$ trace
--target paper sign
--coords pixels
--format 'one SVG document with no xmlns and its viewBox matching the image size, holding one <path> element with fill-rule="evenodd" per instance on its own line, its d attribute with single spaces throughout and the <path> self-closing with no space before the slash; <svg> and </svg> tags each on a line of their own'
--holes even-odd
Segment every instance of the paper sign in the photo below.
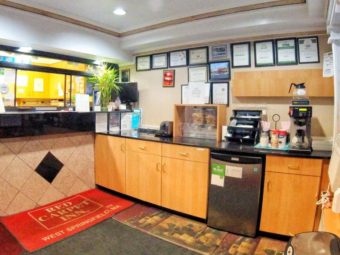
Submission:
<svg viewBox="0 0 340 255">
<path fill-rule="evenodd" d="M 83 112 L 88 112 L 90 110 L 89 107 L 89 95 L 85 94 L 76 94 L 75 101 L 76 107 L 76 111 Z"/>
<path fill-rule="evenodd" d="M 18 75 L 17 78 L 17 86 L 22 87 L 26 87 L 28 84 L 28 76 L 20 75 Z"/>
<path fill-rule="evenodd" d="M 0 112 L 5 112 L 4 102 L 3 101 L 1 93 L 0 94 Z"/>
<path fill-rule="evenodd" d="M 34 89 L 33 87 L 34 92 L 44 92 L 44 80 L 41 78 L 35 78 L 34 81 Z"/>
<path fill-rule="evenodd" d="M 332 77 L 334 75 L 333 60 L 333 53 L 331 52 L 326 52 L 328 53 L 324 53 L 323 60 L 323 77 Z"/>
<path fill-rule="evenodd" d="M 211 184 L 214 185 L 222 187 L 224 187 L 225 169 L 225 165 L 214 163 L 212 163 L 211 167 L 212 171 L 211 178 Z"/>
<path fill-rule="evenodd" d="M 238 178 L 242 178 L 242 171 L 243 171 L 242 167 L 230 166 L 226 166 L 225 176 L 229 177 Z"/>
</svg>

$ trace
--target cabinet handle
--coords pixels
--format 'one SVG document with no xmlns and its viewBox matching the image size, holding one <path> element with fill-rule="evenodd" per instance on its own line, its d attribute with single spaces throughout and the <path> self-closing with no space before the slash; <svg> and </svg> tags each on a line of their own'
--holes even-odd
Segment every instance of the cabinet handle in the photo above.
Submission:
<svg viewBox="0 0 340 255">
<path fill-rule="evenodd" d="M 121 144 L 121 152 L 125 152 L 125 148 L 124 144 Z"/>
<path fill-rule="evenodd" d="M 146 146 L 139 146 L 138 148 L 141 150 L 146 150 Z"/>
<path fill-rule="evenodd" d="M 298 166 L 294 165 L 288 165 L 287 167 L 289 168 L 287 169 L 298 170 L 301 168 L 297 165 Z"/>
<path fill-rule="evenodd" d="M 266 186 L 267 190 L 267 192 L 270 192 L 270 185 L 271 187 L 270 181 L 268 181 Z"/>
<path fill-rule="evenodd" d="M 186 153 L 180 152 L 179 155 L 186 157 L 190 154 Z"/>
<path fill-rule="evenodd" d="M 157 162 L 156 167 L 156 171 L 159 172 L 161 171 L 161 163 Z"/>
<path fill-rule="evenodd" d="M 167 173 L 165 169 L 166 164 L 164 164 L 166 163 L 162 164 L 162 169 L 163 173 Z"/>
</svg>

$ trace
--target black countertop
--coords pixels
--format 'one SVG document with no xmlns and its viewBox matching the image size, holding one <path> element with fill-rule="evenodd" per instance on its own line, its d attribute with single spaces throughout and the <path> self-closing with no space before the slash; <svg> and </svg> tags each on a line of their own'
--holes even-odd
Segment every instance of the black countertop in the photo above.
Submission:
<svg viewBox="0 0 340 255">
<path fill-rule="evenodd" d="M 205 139 L 191 138 L 182 137 L 164 138 L 157 137 L 153 134 L 146 133 L 135 131 L 124 131 L 120 132 L 102 132 L 96 134 L 101 134 L 114 136 L 128 138 L 150 141 L 166 143 L 172 144 L 192 146 L 199 147 L 205 147 L 217 152 L 227 152 L 235 154 L 238 153 L 246 154 L 269 155 L 290 156 L 294 157 L 315 158 L 329 159 L 331 156 L 331 151 L 318 150 L 317 148 L 314 148 L 313 152 L 309 153 L 302 152 L 274 150 L 258 149 L 251 145 L 228 142 L 216 142 L 216 140 Z"/>
<path fill-rule="evenodd" d="M 0 114 L 0 138 L 7 138 L 27 136 L 44 135 L 65 133 L 74 132 L 93 132 L 95 129 L 95 114 L 92 112 L 54 111 L 39 111 L 29 112 L 8 112 Z"/>
</svg>

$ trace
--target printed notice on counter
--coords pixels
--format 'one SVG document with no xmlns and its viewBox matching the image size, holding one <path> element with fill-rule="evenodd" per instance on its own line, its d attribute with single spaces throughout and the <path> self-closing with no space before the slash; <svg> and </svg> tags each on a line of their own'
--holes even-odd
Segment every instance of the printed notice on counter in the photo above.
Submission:
<svg viewBox="0 0 340 255">
<path fill-rule="evenodd" d="M 225 176 L 229 177 L 238 178 L 242 178 L 242 171 L 243 171 L 242 167 L 230 166 L 226 166 Z"/>
<path fill-rule="evenodd" d="M 224 187 L 225 171 L 225 165 L 222 164 L 212 163 L 211 167 L 212 171 L 211 178 L 211 185 L 215 185 L 217 186 Z"/>
</svg>

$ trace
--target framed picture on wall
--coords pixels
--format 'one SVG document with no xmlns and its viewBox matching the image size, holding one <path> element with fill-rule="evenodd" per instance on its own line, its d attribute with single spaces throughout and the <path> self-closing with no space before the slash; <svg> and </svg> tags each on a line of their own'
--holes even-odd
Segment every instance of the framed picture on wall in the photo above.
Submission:
<svg viewBox="0 0 340 255">
<path fill-rule="evenodd" d="M 123 69 L 125 70 L 121 70 L 121 82 L 129 82 L 130 80 L 130 69 Z"/>
<path fill-rule="evenodd" d="M 210 46 L 210 54 L 209 52 L 210 61 L 216 61 L 223 60 L 227 60 L 229 56 L 228 44 L 224 44 L 222 45 L 216 45 Z"/>
<path fill-rule="evenodd" d="M 189 51 L 189 65 L 195 65 L 206 64 L 208 61 L 208 47 L 202 47 L 198 48 L 195 48 L 187 50 Z"/>
<path fill-rule="evenodd" d="M 159 69 L 168 68 L 168 54 L 166 53 L 161 53 L 159 54 L 155 54 L 151 56 L 152 60 L 152 69 Z"/>
<path fill-rule="evenodd" d="M 223 83 L 212 83 L 212 104 L 222 104 L 229 105 L 229 83 L 227 82 Z"/>
<path fill-rule="evenodd" d="M 275 55 L 274 41 L 272 40 L 266 40 L 264 41 L 255 41 L 254 44 L 255 63 L 255 67 L 275 66 L 275 59 L 274 55 Z"/>
<path fill-rule="evenodd" d="M 246 67 L 250 67 L 251 65 L 250 45 L 250 42 L 243 42 L 241 43 L 235 43 L 231 44 L 231 45 L 232 67 L 235 68 Z"/>
<path fill-rule="evenodd" d="M 296 43 L 296 39 L 294 38 L 287 38 L 285 39 L 277 39 L 276 42 L 276 55 L 277 65 L 293 65 L 297 64 L 297 56 Z"/>
<path fill-rule="evenodd" d="M 298 48 L 299 62 L 300 64 L 313 63 L 319 63 L 320 61 L 319 52 L 319 48 L 318 37 L 316 36 L 314 37 L 310 37 L 298 38 Z"/>
<path fill-rule="evenodd" d="M 181 104 L 186 104 L 190 103 L 189 96 L 189 88 L 188 84 L 185 84 L 181 85 Z"/>
<path fill-rule="evenodd" d="M 150 70 L 151 68 L 151 59 L 150 55 L 146 56 L 137 56 L 136 59 L 136 71 L 141 71 Z"/>
<path fill-rule="evenodd" d="M 202 66 L 197 66 L 189 67 L 188 70 L 188 81 L 191 82 L 207 82 L 207 75 L 208 69 L 206 65 Z"/>
<path fill-rule="evenodd" d="M 178 51 L 174 51 L 169 53 L 169 67 L 178 67 L 187 66 L 187 50 L 180 50 Z"/>
<path fill-rule="evenodd" d="M 209 80 L 210 82 L 219 81 L 225 81 L 230 80 L 231 75 L 230 74 L 230 61 L 220 61 L 218 62 L 213 62 L 209 63 Z"/>
</svg>

